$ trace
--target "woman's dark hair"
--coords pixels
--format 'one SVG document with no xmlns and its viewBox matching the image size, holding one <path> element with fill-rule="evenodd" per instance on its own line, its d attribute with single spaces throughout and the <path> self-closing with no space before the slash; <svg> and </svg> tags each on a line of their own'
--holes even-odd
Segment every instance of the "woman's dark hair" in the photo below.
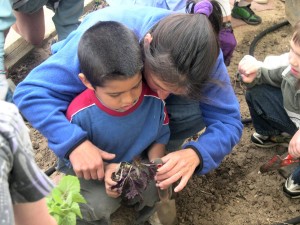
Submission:
<svg viewBox="0 0 300 225">
<path fill-rule="evenodd" d="M 213 7 L 213 11 L 209 18 L 203 14 L 173 14 L 161 20 L 150 32 L 152 39 L 151 43 L 142 43 L 145 63 L 151 72 L 161 80 L 171 85 L 180 87 L 184 87 L 188 97 L 196 100 L 204 99 L 205 93 L 203 93 L 204 86 L 211 82 L 210 75 L 218 57 L 220 51 L 217 34 L 221 25 L 222 16 L 214 14 L 221 14 L 221 10 L 219 5 L 215 1 L 211 1 Z"/>
<path fill-rule="evenodd" d="M 86 31 L 81 38 L 78 48 L 78 55 L 81 71 L 94 88 L 97 86 L 103 86 L 106 80 L 123 79 L 127 79 L 137 74 L 143 68 L 142 54 L 138 40 L 135 34 L 130 29 L 119 23 L 111 21 L 105 21 L 103 22 L 98 22 Z"/>
<path fill-rule="evenodd" d="M 299 21 L 295 24 L 294 29 L 294 33 L 292 38 L 293 42 L 299 46 L 300 46 L 300 21 Z"/>
</svg>

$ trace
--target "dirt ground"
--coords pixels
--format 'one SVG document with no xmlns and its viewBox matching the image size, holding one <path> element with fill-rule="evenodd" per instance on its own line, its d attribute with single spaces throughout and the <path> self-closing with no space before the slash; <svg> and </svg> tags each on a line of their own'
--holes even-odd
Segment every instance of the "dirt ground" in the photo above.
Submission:
<svg viewBox="0 0 300 225">
<path fill-rule="evenodd" d="M 250 143 L 250 136 L 254 131 L 251 124 L 247 124 L 244 128 L 243 136 L 240 142 L 233 150 L 231 154 L 226 157 L 218 169 L 204 176 L 196 176 L 191 179 L 186 188 L 175 196 L 179 223 L 181 225 L 262 225 L 275 224 L 297 216 L 300 214 L 299 200 L 290 199 L 285 196 L 282 191 L 282 185 L 285 179 L 279 175 L 277 171 L 271 172 L 264 174 L 258 174 L 258 168 L 275 154 L 283 154 L 287 150 L 283 148 L 261 149 L 256 147 Z M 235 77 L 238 63 L 242 56 L 249 53 L 249 47 L 254 37 L 262 31 L 271 26 L 285 20 L 284 5 L 280 0 L 273 0 L 274 9 L 258 12 L 263 20 L 262 24 L 256 26 L 244 25 L 233 28 L 238 42 L 231 64 L 228 68 L 229 73 L 239 101 L 243 118 L 249 118 L 249 112 L 245 102 L 243 92 L 244 90 L 239 83 L 235 81 Z M 291 33 L 291 26 L 287 25 L 278 30 L 267 35 L 257 44 L 254 54 L 258 59 L 263 60 L 266 55 L 273 54 L 280 54 L 289 51 L 289 41 Z M 33 68 L 50 55 L 49 48 L 51 41 L 50 39 L 42 48 L 36 49 L 14 68 L 11 69 L 9 75 L 16 83 L 20 82 L 28 73 Z M 55 163 L 55 157 L 52 152 L 48 149 L 46 139 L 35 129 L 31 128 L 31 136 L 37 163 L 44 171 Z M 122 208 L 113 217 L 114 225 L 132 224 L 133 215 L 131 210 Z"/>
</svg>

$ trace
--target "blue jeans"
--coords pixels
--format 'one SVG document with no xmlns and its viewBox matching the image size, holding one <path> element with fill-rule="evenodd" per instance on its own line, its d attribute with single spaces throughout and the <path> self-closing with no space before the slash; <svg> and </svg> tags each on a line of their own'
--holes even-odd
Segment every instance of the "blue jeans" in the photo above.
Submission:
<svg viewBox="0 0 300 225">
<path fill-rule="evenodd" d="M 247 90 L 246 95 L 246 99 L 252 119 L 254 128 L 255 128 L 256 132 L 262 135 L 267 135 L 269 136 L 278 135 L 285 132 L 293 136 L 298 129 L 288 116 L 283 106 L 283 99 L 281 89 L 279 88 L 264 84 L 265 85 L 258 85 L 252 88 Z"/>
<path fill-rule="evenodd" d="M 202 117 L 202 113 L 199 105 L 199 101 L 191 100 L 187 99 L 183 97 L 172 95 L 166 99 L 166 105 L 169 118 L 169 125 L 171 133 L 170 140 L 166 148 L 170 151 L 178 150 L 179 148 L 186 138 L 188 138 L 196 134 L 204 128 L 205 128 L 205 124 Z"/>
</svg>

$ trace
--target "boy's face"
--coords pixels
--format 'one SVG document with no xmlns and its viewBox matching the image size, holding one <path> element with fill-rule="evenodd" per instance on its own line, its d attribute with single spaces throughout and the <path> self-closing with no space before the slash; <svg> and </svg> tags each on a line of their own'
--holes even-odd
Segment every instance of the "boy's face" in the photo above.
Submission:
<svg viewBox="0 0 300 225">
<path fill-rule="evenodd" d="M 117 80 L 110 80 L 106 81 L 104 87 L 96 87 L 95 93 L 99 100 L 107 107 L 111 109 L 119 112 L 123 112 L 128 110 L 133 107 L 138 100 L 141 94 L 142 90 L 142 76 L 140 72 L 130 78 L 122 80 L 123 79 Z"/>
<path fill-rule="evenodd" d="M 291 68 L 291 73 L 298 79 L 300 79 L 300 46 L 296 44 L 295 44 L 293 40 L 291 40 L 290 43 L 289 61 Z"/>
</svg>

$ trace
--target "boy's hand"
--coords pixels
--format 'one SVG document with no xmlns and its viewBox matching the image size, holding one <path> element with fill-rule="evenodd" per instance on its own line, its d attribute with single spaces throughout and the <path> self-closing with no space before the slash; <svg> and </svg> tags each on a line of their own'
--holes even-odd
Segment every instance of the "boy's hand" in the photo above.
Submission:
<svg viewBox="0 0 300 225">
<path fill-rule="evenodd" d="M 91 141 L 86 140 L 75 149 L 72 152 L 69 157 L 70 160 L 73 167 L 73 169 L 77 177 L 82 177 L 87 180 L 92 179 L 97 180 L 95 179 L 102 180 L 104 177 L 104 169 L 103 160 L 110 160 L 114 158 L 115 154 L 108 153 L 98 148 L 90 142 Z"/>
<path fill-rule="evenodd" d="M 288 151 L 290 155 L 294 158 L 299 158 L 300 156 L 300 130 L 298 130 L 294 135 L 291 140 L 289 144 Z"/>
<path fill-rule="evenodd" d="M 121 193 L 120 193 L 116 190 L 112 189 L 112 186 L 116 185 L 118 183 L 111 179 L 112 173 L 117 171 L 118 166 L 119 168 L 119 163 L 113 163 L 109 164 L 106 164 L 105 169 L 105 183 L 106 191 L 107 195 L 113 198 L 115 198 L 119 197 Z"/>
<path fill-rule="evenodd" d="M 243 57 L 238 66 L 238 72 L 239 72 L 244 83 L 252 83 L 254 79 L 255 79 L 257 75 L 257 71 L 262 67 L 262 62 L 261 62 L 257 60 L 253 57 L 249 55 L 247 55 Z"/>
</svg>

